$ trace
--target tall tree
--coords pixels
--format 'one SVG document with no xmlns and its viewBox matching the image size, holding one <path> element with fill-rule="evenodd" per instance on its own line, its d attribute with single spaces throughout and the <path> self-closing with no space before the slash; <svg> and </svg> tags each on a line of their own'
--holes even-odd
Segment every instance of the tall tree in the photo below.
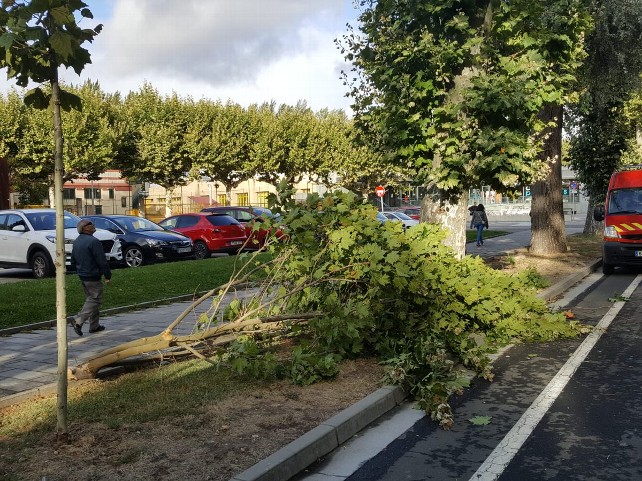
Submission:
<svg viewBox="0 0 642 481">
<path fill-rule="evenodd" d="M 229 204 L 232 190 L 249 177 L 248 166 L 251 160 L 251 153 L 256 137 L 257 122 L 254 115 L 255 107 L 246 110 L 240 105 L 230 102 L 224 105 L 201 99 L 192 110 L 191 121 L 186 134 L 187 147 L 194 161 L 192 168 L 196 177 L 204 175 L 223 184 L 226 191 L 227 204 Z"/>
<path fill-rule="evenodd" d="M 483 2 L 442 0 L 415 2 L 396 0 L 366 0 L 360 3 L 365 7 L 359 18 L 361 33 L 351 32 L 344 40 L 346 58 L 354 63 L 356 76 L 351 85 L 357 126 L 376 137 L 382 151 L 388 153 L 391 162 L 408 168 L 411 176 L 426 184 L 430 193 L 424 200 L 421 218 L 446 226 L 450 234 L 447 241 L 460 255 L 464 254 L 468 188 L 484 184 L 499 192 L 515 193 L 518 185 L 529 184 L 547 171 L 551 159 L 540 157 L 544 129 L 555 124 L 554 119 L 541 118 L 540 113 L 546 104 L 561 105 L 579 57 L 578 42 L 588 22 L 580 0 L 565 1 L 564 17 L 553 16 L 555 0 L 535 2 L 523 0 L 512 1 L 488 0 Z"/>
<path fill-rule="evenodd" d="M 48 84 L 51 90 L 48 94 L 38 86 L 25 95 L 25 102 L 40 108 L 50 107 L 52 115 L 53 133 L 55 141 L 54 158 L 55 172 L 54 176 L 56 209 L 56 259 L 58 362 L 57 434 L 61 440 L 68 440 L 67 419 L 67 365 L 64 227 L 63 216 L 63 135 L 61 115 L 61 108 L 68 110 L 73 106 L 81 108 L 80 98 L 61 89 L 59 83 L 58 70 L 60 66 L 72 68 L 78 75 L 90 60 L 90 54 L 82 45 L 87 41 L 91 42 L 102 29 L 101 25 L 87 29 L 81 29 L 76 21 L 75 14 L 91 19 L 93 15 L 85 3 L 79 0 L 35 0 L 31 1 L 3 0 L 0 12 L 0 67 L 7 68 L 9 78 L 14 78 L 19 86 L 25 87 L 31 82 L 38 84 Z"/>
<path fill-rule="evenodd" d="M 132 92 L 125 98 L 120 126 L 125 137 L 119 144 L 116 165 L 126 177 L 140 181 L 158 184 L 166 189 L 166 216 L 172 215 L 172 193 L 176 187 L 187 183 L 193 162 L 185 140 L 189 122 L 188 114 L 192 100 L 180 98 L 175 94 L 163 98 L 149 83 L 145 83 L 138 92 Z M 123 118 L 128 119 L 122 123 Z"/>
<path fill-rule="evenodd" d="M 604 202 L 610 176 L 622 164 L 622 153 L 628 150 L 628 144 L 635 144 L 636 124 L 632 116 L 626 116 L 626 107 L 629 101 L 633 105 L 636 91 L 640 86 L 640 74 L 642 70 L 642 51 L 639 47 L 642 42 L 642 2 L 625 0 L 594 0 L 593 5 L 594 29 L 586 38 L 586 49 L 588 56 L 581 72 L 580 80 L 583 90 L 581 101 L 570 111 L 568 132 L 571 138 L 569 153 L 569 159 L 583 186 L 584 193 L 588 195 L 590 205 Z M 592 209 L 588 209 L 584 232 L 596 232 L 600 226 L 592 219 Z"/>
</svg>

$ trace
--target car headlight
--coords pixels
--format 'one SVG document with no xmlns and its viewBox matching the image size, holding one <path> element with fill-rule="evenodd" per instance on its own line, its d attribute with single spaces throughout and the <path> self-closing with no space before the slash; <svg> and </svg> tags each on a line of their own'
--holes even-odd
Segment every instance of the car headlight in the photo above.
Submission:
<svg viewBox="0 0 642 481">
<path fill-rule="evenodd" d="M 153 247 L 160 246 L 164 246 L 168 245 L 168 243 L 164 241 L 162 241 L 155 239 L 146 239 L 146 241 L 148 245 Z"/>
<path fill-rule="evenodd" d="M 55 244 L 56 240 L 56 236 L 54 235 L 47 235 L 46 238 L 50 242 Z M 64 243 L 65 244 L 73 244 L 74 240 L 75 239 L 71 239 L 65 238 Z"/>
<path fill-rule="evenodd" d="M 614 226 L 605 226 L 604 231 L 604 237 L 616 238 L 620 237 L 617 231 Z"/>
</svg>

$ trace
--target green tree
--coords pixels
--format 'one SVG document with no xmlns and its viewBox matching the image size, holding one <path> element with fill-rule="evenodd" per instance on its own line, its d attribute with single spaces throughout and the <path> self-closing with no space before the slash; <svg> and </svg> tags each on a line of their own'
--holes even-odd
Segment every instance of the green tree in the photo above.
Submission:
<svg viewBox="0 0 642 481">
<path fill-rule="evenodd" d="M 304 101 L 300 101 L 294 106 L 283 104 L 275 111 L 275 104 L 264 104 L 257 109 L 258 127 L 258 135 L 253 151 L 252 161 L 250 167 L 251 173 L 262 180 L 277 187 L 283 178 L 291 186 L 316 172 L 323 172 L 324 147 L 325 143 L 317 128 L 319 119 Z"/>
<path fill-rule="evenodd" d="M 117 147 L 118 154 L 114 163 L 126 177 L 142 182 L 156 183 L 166 189 L 166 215 L 171 215 L 171 200 L 173 189 L 187 183 L 193 162 L 185 140 L 188 127 L 192 101 L 179 98 L 176 94 L 163 97 L 149 83 L 145 83 L 138 91 L 130 93 L 126 98 L 119 117 L 117 132 L 124 134 Z"/>
<path fill-rule="evenodd" d="M 76 22 L 75 14 L 90 19 L 94 17 L 85 3 L 79 0 L 35 0 L 29 1 L 3 0 L 0 12 L 0 66 L 7 69 L 9 78 L 14 78 L 19 86 L 25 87 L 31 82 L 50 85 L 51 93 L 46 93 L 38 86 L 27 93 L 24 101 L 39 108 L 51 107 L 53 134 L 55 141 L 54 157 L 55 173 L 54 177 L 56 208 L 56 257 L 58 360 L 58 412 L 57 432 L 60 439 L 67 440 L 67 360 L 66 337 L 65 264 L 63 209 L 63 138 L 61 108 L 68 110 L 73 106 L 80 108 L 79 98 L 59 88 L 58 66 L 72 68 L 78 75 L 90 60 L 90 54 L 82 45 L 87 41 L 91 42 L 100 31 L 102 26 L 82 30 Z"/>
<path fill-rule="evenodd" d="M 357 126 L 376 139 L 373 143 L 395 164 L 408 168 L 409 176 L 425 184 L 429 193 L 424 200 L 422 218 L 445 225 L 451 233 L 447 241 L 461 256 L 464 252 L 468 189 L 482 184 L 500 192 L 515 194 L 517 185 L 531 183 L 546 173 L 553 159 L 540 156 L 546 127 L 557 127 L 559 121 L 554 116 L 541 116 L 545 106 L 560 106 L 566 101 L 574 71 L 581 57 L 581 37 L 588 24 L 582 1 L 502 2 L 498 0 L 479 2 L 440 0 L 428 2 L 408 2 L 396 0 L 366 0 L 360 18 L 360 33 L 352 32 L 344 38 L 346 58 L 354 63 L 356 82 L 351 82 Z M 553 214 L 563 219 L 560 196 L 558 209 Z"/>
<path fill-rule="evenodd" d="M 193 176 L 197 177 L 206 176 L 213 180 L 221 182 L 225 187 L 227 203 L 230 203 L 232 189 L 250 177 L 247 167 L 251 160 L 251 153 L 256 136 L 256 123 L 254 114 L 255 108 L 245 109 L 240 105 L 230 102 L 224 105 L 206 100 L 202 100 L 195 104 L 186 136 L 187 147 L 194 161 L 193 166 Z"/>
<path fill-rule="evenodd" d="M 623 0 L 596 0 L 593 4 L 594 30 L 586 37 L 586 49 L 588 57 L 582 70 L 580 80 L 583 90 L 581 100 L 570 112 L 568 129 L 571 139 L 569 153 L 569 160 L 583 186 L 584 193 L 588 195 L 591 206 L 603 202 L 605 198 L 610 176 L 623 162 L 622 154 L 628 151 L 635 153 L 635 141 L 636 127 L 640 124 L 633 114 L 636 102 L 634 93 L 640 86 L 640 73 L 642 69 L 642 52 L 639 48 L 642 38 L 642 3 Z M 592 209 L 588 209 L 584 232 L 597 232 L 599 225 L 592 219 Z"/>
</svg>

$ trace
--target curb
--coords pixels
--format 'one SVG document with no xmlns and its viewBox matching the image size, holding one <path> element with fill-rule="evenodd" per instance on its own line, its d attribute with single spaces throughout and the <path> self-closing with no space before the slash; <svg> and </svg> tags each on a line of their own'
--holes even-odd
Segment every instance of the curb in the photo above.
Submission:
<svg viewBox="0 0 642 481">
<path fill-rule="evenodd" d="M 586 266 L 555 284 L 538 293 L 538 297 L 540 297 L 547 301 L 549 301 L 561 295 L 571 287 L 580 281 L 585 277 L 594 272 L 602 265 L 602 258 L 596 260 Z"/>
<path fill-rule="evenodd" d="M 285 481 L 302 471 L 320 458 L 328 454 L 368 425 L 401 403 L 406 398 L 406 394 L 397 386 L 384 386 L 331 418 L 243 472 L 233 477 L 229 481 Z"/>
<path fill-rule="evenodd" d="M 171 298 L 167 298 L 144 302 L 130 305 L 111 308 L 100 311 L 100 317 L 104 316 L 144 309 L 177 302 L 189 301 L 193 301 L 198 298 L 207 291 L 203 291 L 202 293 L 181 295 Z M 19 326 L 8 328 L 0 329 L 0 337 L 15 334 L 21 332 L 54 327 L 57 325 L 57 319 L 47 321 L 43 321 L 26 325 Z M 67 323 L 74 317 L 67 316 Z"/>
</svg>

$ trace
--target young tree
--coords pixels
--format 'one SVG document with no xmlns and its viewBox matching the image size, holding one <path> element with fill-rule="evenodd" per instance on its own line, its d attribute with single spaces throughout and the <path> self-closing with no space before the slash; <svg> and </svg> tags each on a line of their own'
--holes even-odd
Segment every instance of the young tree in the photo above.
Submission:
<svg viewBox="0 0 642 481">
<path fill-rule="evenodd" d="M 345 37 L 347 59 L 354 62 L 356 76 L 351 85 L 357 126 L 376 137 L 377 143 L 393 162 L 409 169 L 409 175 L 426 184 L 430 193 L 424 200 L 422 218 L 446 226 L 450 233 L 447 241 L 460 255 L 464 254 L 468 188 L 486 184 L 496 191 L 515 194 L 518 185 L 529 184 L 544 175 L 553 159 L 540 157 L 545 128 L 557 125 L 555 118 L 540 115 L 545 106 L 562 106 L 581 51 L 577 46 L 588 23 L 581 0 L 564 1 L 564 15 L 556 9 L 556 0 L 534 2 L 523 0 L 507 2 L 496 0 L 477 2 L 438 0 L 427 2 L 408 2 L 396 0 L 366 0 L 360 3 L 365 7 L 359 18 L 361 34 L 353 32 Z"/>
<path fill-rule="evenodd" d="M 90 60 L 90 53 L 82 46 L 86 41 L 91 42 L 102 29 L 101 25 L 87 29 L 81 29 L 76 20 L 75 15 L 90 19 L 94 17 L 82 0 L 3 0 L 0 12 L 0 67 L 7 68 L 8 78 L 14 78 L 19 86 L 26 87 L 32 82 L 39 85 L 25 95 L 25 103 L 40 108 L 50 107 L 55 145 L 54 156 L 55 173 L 54 177 L 56 208 L 56 262 L 58 358 L 58 370 L 57 433 L 60 439 L 67 441 L 67 366 L 64 229 L 63 216 L 63 137 L 61 109 L 81 108 L 79 97 L 60 89 L 58 71 L 60 66 L 72 68 L 78 75 Z M 39 84 L 48 84 L 51 90 L 45 93 Z"/>
</svg>

